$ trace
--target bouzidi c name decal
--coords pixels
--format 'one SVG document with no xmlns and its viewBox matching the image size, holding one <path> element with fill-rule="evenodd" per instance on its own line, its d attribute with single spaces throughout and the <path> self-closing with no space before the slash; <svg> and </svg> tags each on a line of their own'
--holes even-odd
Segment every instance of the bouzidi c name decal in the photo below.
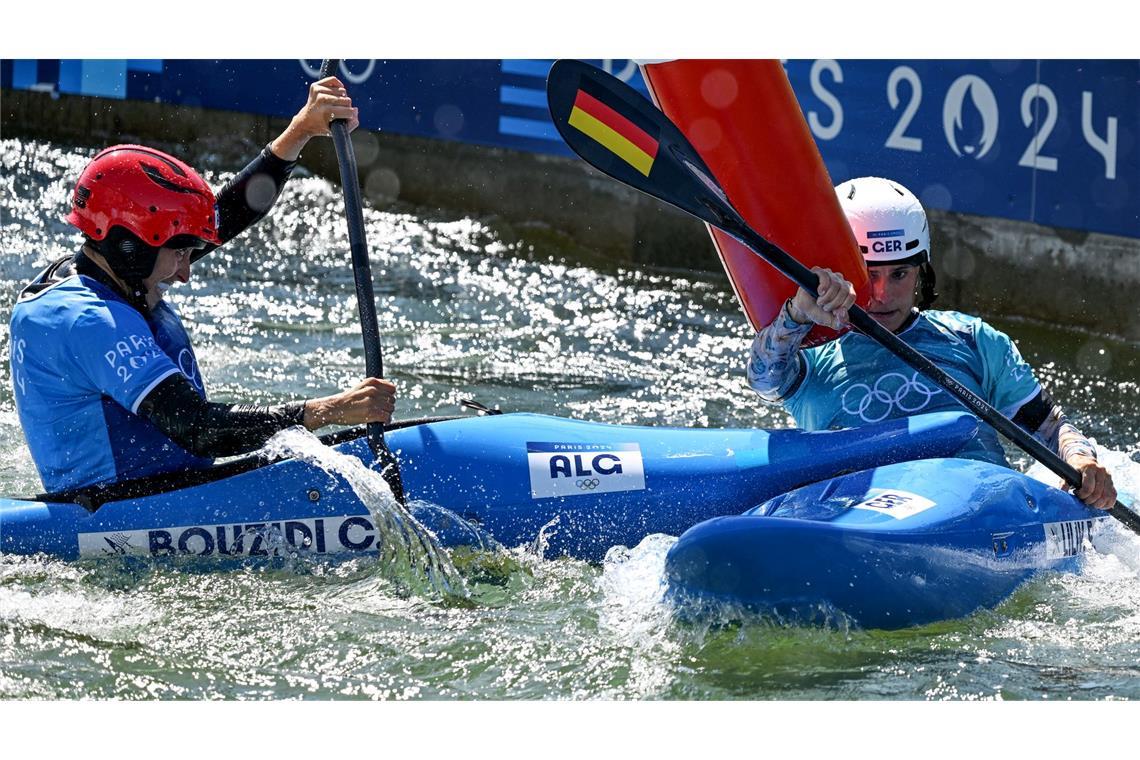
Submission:
<svg viewBox="0 0 1140 760">
<path fill-rule="evenodd" d="M 645 490 L 644 466 L 639 443 L 605 443 L 601 444 L 579 443 L 527 442 L 527 452 L 532 498 L 543 498 L 641 490 Z"/>
<path fill-rule="evenodd" d="M 287 556 L 295 553 L 318 554 L 344 554 L 378 552 L 375 526 L 369 517 L 361 515 L 349 515 L 213 525 L 199 525 L 80 533 L 78 539 L 80 556 L 85 558 L 121 555 L 140 556 L 262 557 Z"/>
</svg>

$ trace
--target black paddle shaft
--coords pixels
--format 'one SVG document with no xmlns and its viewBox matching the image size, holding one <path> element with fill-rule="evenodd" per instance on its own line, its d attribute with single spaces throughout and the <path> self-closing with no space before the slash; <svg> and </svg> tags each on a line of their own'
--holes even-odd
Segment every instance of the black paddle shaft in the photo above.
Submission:
<svg viewBox="0 0 1140 760">
<path fill-rule="evenodd" d="M 345 120 L 336 118 L 329 126 L 334 143 L 340 171 L 349 236 L 351 257 L 361 325 L 367 377 L 383 378 L 383 364 L 373 286 L 359 185 L 358 172 L 354 150 Z M 382 467 L 382 472 L 398 502 L 404 505 L 405 499 L 397 461 L 385 443 L 382 423 L 372 421 L 367 427 L 370 448 Z M 339 59 L 324 59 L 320 71 L 320 79 L 332 75 L 339 66 Z"/>
<path fill-rule="evenodd" d="M 588 163 L 617 180 L 687 212 L 733 236 L 813 296 L 817 295 L 818 276 L 774 243 L 757 233 L 739 214 L 709 168 L 676 124 L 633 88 L 608 73 L 580 61 L 560 60 L 551 67 L 547 84 L 548 102 L 553 122 L 568 146 Z M 1075 488 L 1081 485 L 1081 474 L 1035 438 L 869 316 L 862 308 L 855 306 L 849 310 L 852 325 L 954 396 L 966 407 Z M 1140 534 L 1140 516 L 1117 502 L 1109 513 L 1132 530 Z"/>
</svg>

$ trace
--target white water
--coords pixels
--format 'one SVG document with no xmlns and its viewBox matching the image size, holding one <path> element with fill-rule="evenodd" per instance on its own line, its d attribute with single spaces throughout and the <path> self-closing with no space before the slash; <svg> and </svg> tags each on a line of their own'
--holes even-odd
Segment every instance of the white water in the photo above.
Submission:
<svg viewBox="0 0 1140 760">
<path fill-rule="evenodd" d="M 668 538 L 653 537 L 626 551 L 614 550 L 603 569 L 579 562 L 523 551 L 491 554 L 475 578 L 453 551 L 476 605 L 433 604 L 430 583 L 423 595 L 398 593 L 375 559 L 312 567 L 308 574 L 247 569 L 231 573 L 200 573 L 156 566 L 125 575 L 36 557 L 0 557 L 0 696 L 9 699 L 572 699 L 1139 699 L 1140 543 L 1113 524 L 1107 553 L 1091 552 L 1084 572 L 1032 581 L 997 610 L 904 632 L 840 631 L 758 624 L 702 628 L 677 625 L 660 599 Z M 492 406 L 621 424 L 729 427 L 787 427 L 788 415 L 758 402 L 742 380 L 750 334 L 729 288 L 714 278 L 592 268 L 566 262 L 547 236 L 535 243 L 497 220 L 368 208 L 366 214 L 387 368 L 399 386 L 400 418 L 459 413 L 459 399 L 473 397 Z M 212 398 L 261 403 L 331 394 L 359 380 L 362 362 L 339 190 L 328 181 L 297 175 L 269 219 L 196 266 L 194 280 L 170 293 L 193 337 Z M 1136 346 L 1113 343 L 1110 368 L 1086 367 L 1090 336 L 987 314 L 1015 338 L 1041 380 L 1081 430 L 1107 443 L 1121 493 L 1138 502 L 1136 457 L 1140 452 Z M 63 223 L 71 180 L 94 151 L 3 139 L 0 144 L 3 227 L 0 280 L 11 294 L 48 260 L 74 249 L 74 234 Z M 6 362 L 0 362 L 0 484 L 6 494 L 30 494 L 42 490 L 15 416 Z M 0 354 L 7 349 L 7 315 L 0 318 Z M 377 477 L 378 499 L 389 498 Z"/>
<path fill-rule="evenodd" d="M 1100 562 L 1117 563 L 1131 569 L 1134 583 L 1140 575 L 1140 537 L 1115 520 L 1107 520 L 1104 529 L 1094 536 L 1094 545 L 1101 558 L 1092 553 L 1088 561 L 1089 570 L 1094 570 Z M 1097 458 L 1111 473 L 1118 495 L 1118 501 L 1135 512 L 1140 505 L 1140 463 L 1133 461 L 1129 454 L 1097 444 Z M 1061 479 L 1042 464 L 1036 462 L 1026 471 L 1027 475 L 1047 484 L 1060 487 Z"/>
<path fill-rule="evenodd" d="M 264 453 L 276 458 L 292 457 L 318 467 L 328 473 L 343 477 L 368 509 L 376 527 L 380 549 L 379 562 L 384 577 L 401 585 L 405 590 L 415 593 L 432 594 L 440 598 L 468 595 L 463 579 L 434 535 L 397 501 L 380 473 L 367 467 L 357 458 L 344 454 L 322 444 L 316 436 L 299 426 L 279 432 L 265 444 Z"/>
</svg>

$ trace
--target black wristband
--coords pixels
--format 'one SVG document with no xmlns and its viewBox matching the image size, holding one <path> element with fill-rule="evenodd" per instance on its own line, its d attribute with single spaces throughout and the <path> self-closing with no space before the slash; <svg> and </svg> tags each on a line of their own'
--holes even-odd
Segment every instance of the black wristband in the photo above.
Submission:
<svg viewBox="0 0 1140 760">
<path fill-rule="evenodd" d="M 291 402 L 278 405 L 271 407 L 271 410 L 280 415 L 285 420 L 289 421 L 294 425 L 303 426 L 306 400 L 302 400 L 297 402 Z"/>
</svg>

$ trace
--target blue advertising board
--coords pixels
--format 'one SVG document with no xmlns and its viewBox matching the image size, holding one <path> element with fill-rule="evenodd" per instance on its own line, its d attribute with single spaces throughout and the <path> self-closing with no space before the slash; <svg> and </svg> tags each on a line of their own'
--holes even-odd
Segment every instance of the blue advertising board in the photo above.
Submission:
<svg viewBox="0 0 1140 760">
<path fill-rule="evenodd" d="M 830 173 L 837 180 L 870 174 L 893 177 L 909 186 L 929 207 L 1140 238 L 1140 61 L 787 61 L 786 69 Z"/>
<path fill-rule="evenodd" d="M 1140 61 L 1022 60 L 787 60 L 784 66 L 834 181 L 865 175 L 889 176 L 909 186 L 928 207 L 1140 238 Z M 349 86 L 365 127 L 394 133 L 569 156 L 546 111 L 545 78 L 552 60 L 473 60 L 356 60 L 343 62 L 339 75 Z M 287 117 L 297 110 L 321 62 L 314 60 L 5 60 L 0 63 L 0 87 L 149 101 Z M 644 91 L 638 67 L 628 60 L 591 60 Z"/>
</svg>

